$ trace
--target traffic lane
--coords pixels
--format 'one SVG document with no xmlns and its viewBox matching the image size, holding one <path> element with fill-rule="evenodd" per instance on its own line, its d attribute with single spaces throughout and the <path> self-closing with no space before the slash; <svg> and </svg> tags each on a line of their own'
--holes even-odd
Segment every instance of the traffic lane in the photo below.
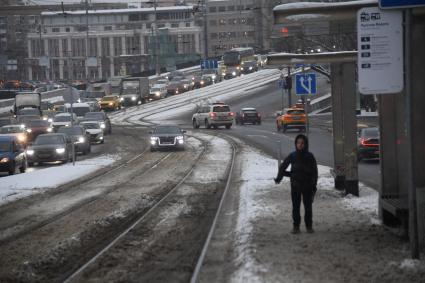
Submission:
<svg viewBox="0 0 425 283">
<path fill-rule="evenodd" d="M 133 127 L 123 127 L 113 126 L 113 134 L 104 136 L 105 140 L 105 144 L 91 144 L 91 153 L 83 156 L 81 153 L 77 154 L 77 161 L 84 160 L 107 154 L 119 154 L 124 159 L 130 158 L 136 153 L 138 154 L 146 148 L 145 144 L 139 140 L 143 136 L 147 136 L 147 130 L 143 128 Z M 49 162 L 47 163 L 42 163 L 36 166 L 28 167 L 26 172 L 32 172 L 43 169 L 63 165 L 61 162 Z M 7 172 L 0 172 L 0 178 L 3 177 L 9 176 Z"/>
</svg>

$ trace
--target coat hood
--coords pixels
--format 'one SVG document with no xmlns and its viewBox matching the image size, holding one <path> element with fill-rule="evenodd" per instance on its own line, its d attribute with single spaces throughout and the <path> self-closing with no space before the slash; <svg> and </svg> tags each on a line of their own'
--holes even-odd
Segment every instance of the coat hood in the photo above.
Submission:
<svg viewBox="0 0 425 283">
<path fill-rule="evenodd" d="M 304 152 L 308 152 L 309 150 L 309 146 L 308 139 L 304 134 L 300 134 L 296 136 L 295 141 L 295 148 L 298 153 L 298 150 L 296 146 L 298 138 L 299 139 L 303 139 L 305 144 L 305 146 L 303 150 L 301 151 Z"/>
</svg>

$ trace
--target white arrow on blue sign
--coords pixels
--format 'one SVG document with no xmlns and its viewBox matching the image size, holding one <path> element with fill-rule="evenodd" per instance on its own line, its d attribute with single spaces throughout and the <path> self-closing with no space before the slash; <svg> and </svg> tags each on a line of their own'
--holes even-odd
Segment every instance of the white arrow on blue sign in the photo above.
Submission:
<svg viewBox="0 0 425 283">
<path fill-rule="evenodd" d="M 316 74 L 312 73 L 306 73 L 302 74 L 299 74 L 295 75 L 296 85 L 296 95 L 314 95 L 317 93 L 316 82 Z"/>
</svg>

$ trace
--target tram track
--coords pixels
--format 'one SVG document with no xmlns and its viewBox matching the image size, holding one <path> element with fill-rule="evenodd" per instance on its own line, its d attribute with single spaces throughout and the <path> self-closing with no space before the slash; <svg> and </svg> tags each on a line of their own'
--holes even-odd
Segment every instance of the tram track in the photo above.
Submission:
<svg viewBox="0 0 425 283">
<path fill-rule="evenodd" d="M 194 163 L 190 172 L 171 190 L 147 212 L 121 233 L 98 253 L 89 259 L 77 270 L 66 278 L 63 282 L 88 282 L 100 280 L 107 281 L 115 281 L 114 277 L 97 278 L 98 273 L 103 274 L 104 268 L 113 264 L 107 261 L 114 257 L 120 266 L 114 266 L 114 269 L 121 270 L 123 264 L 129 271 L 134 269 L 128 265 L 136 264 L 140 267 L 144 265 L 145 259 L 148 270 L 143 272 L 144 268 L 140 268 L 143 275 L 128 275 L 131 277 L 119 279 L 130 282 L 134 280 L 129 278 L 139 278 L 134 282 L 156 282 L 156 279 L 149 277 L 153 274 L 161 273 L 160 278 L 167 278 L 169 270 L 153 270 L 157 267 L 150 267 L 156 263 L 150 257 L 161 258 L 161 264 L 168 265 L 162 260 L 171 261 L 170 266 L 173 265 L 172 270 L 178 269 L 182 265 L 182 281 L 188 281 L 192 278 L 197 278 L 200 267 L 202 263 L 217 222 L 223 201 L 230 186 L 237 150 L 237 144 L 226 137 L 226 142 L 230 145 L 231 151 L 223 178 L 220 178 L 219 186 L 199 192 L 200 188 L 194 186 L 196 171 L 207 162 L 207 156 L 200 156 L 200 162 Z M 169 215 L 176 212 L 184 214 L 176 216 L 175 220 L 164 219 L 164 215 Z M 182 242 L 168 242 L 169 236 L 175 234 L 176 239 L 184 240 Z M 191 208 L 184 208 L 183 203 L 190 203 L 189 198 L 195 198 L 191 201 L 195 203 Z M 140 249 L 144 255 L 139 254 L 132 258 L 131 252 Z M 193 193 L 188 196 L 184 192 L 190 188 L 194 189 L 198 193 Z M 160 247 L 160 251 L 155 255 L 155 247 Z M 194 276 L 186 269 L 195 270 Z M 177 222 L 170 227 L 165 223 L 173 223 Z M 186 225 L 179 225 L 181 220 Z M 193 207 L 203 212 L 195 211 Z M 167 229 L 158 229 L 163 226 Z M 213 137 L 218 135 L 207 135 Z M 198 262 L 196 266 L 192 264 Z M 194 214 L 189 213 L 187 209 Z"/>
</svg>

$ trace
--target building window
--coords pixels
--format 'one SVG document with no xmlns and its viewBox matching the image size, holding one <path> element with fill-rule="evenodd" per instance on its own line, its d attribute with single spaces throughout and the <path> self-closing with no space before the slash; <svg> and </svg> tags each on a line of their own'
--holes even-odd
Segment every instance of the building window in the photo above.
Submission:
<svg viewBox="0 0 425 283">
<path fill-rule="evenodd" d="M 32 54 L 35 57 L 39 57 L 44 55 L 44 43 L 43 39 L 41 42 L 39 39 L 34 39 L 36 40 L 31 40 Z"/>
<path fill-rule="evenodd" d="M 157 19 L 160 20 L 169 20 L 170 18 L 170 13 L 166 12 L 162 13 L 157 13 Z"/>
<path fill-rule="evenodd" d="M 109 38 L 101 38 L 101 42 L 102 56 L 106 56 L 106 57 L 110 56 L 110 42 Z"/>
<path fill-rule="evenodd" d="M 254 18 L 248 18 L 247 21 L 247 25 L 249 25 L 253 26 L 254 24 Z"/>
<path fill-rule="evenodd" d="M 93 57 L 97 56 L 97 38 L 89 38 L 88 44 L 88 48 L 89 52 L 88 51 L 88 56 L 92 56 Z"/>
<path fill-rule="evenodd" d="M 247 22 L 248 21 L 244 18 L 241 18 L 240 21 L 241 24 L 246 24 Z"/>
<path fill-rule="evenodd" d="M 219 12 L 225 12 L 226 11 L 226 7 L 224 6 L 220 6 L 218 9 Z"/>
<path fill-rule="evenodd" d="M 228 6 L 227 9 L 227 11 L 235 11 L 235 6 Z"/>
<path fill-rule="evenodd" d="M 190 27 L 191 25 L 191 23 L 190 22 L 186 22 L 185 25 L 186 27 Z"/>
<path fill-rule="evenodd" d="M 226 20 L 224 19 L 220 19 L 219 21 L 219 25 L 226 25 Z"/>
<path fill-rule="evenodd" d="M 228 19 L 228 24 L 231 25 L 237 25 L 237 21 L 238 23 L 237 19 Z"/>
<path fill-rule="evenodd" d="M 70 56 L 72 54 L 68 53 L 70 52 L 68 49 L 68 39 L 62 39 L 62 48 L 63 56 L 66 57 Z"/>
<path fill-rule="evenodd" d="M 139 44 L 140 40 L 139 36 L 135 36 L 133 37 L 126 37 L 126 54 L 130 55 L 131 54 L 139 54 Z"/>
<path fill-rule="evenodd" d="M 58 33 L 59 31 L 60 33 L 60 28 L 52 28 L 52 32 Z"/>
<path fill-rule="evenodd" d="M 151 23 L 147 23 L 146 25 L 146 29 L 150 29 L 152 26 L 152 24 Z"/>
<path fill-rule="evenodd" d="M 209 12 L 211 13 L 215 13 L 217 11 L 216 8 L 217 7 L 209 7 Z"/>
<path fill-rule="evenodd" d="M 122 44 L 121 37 L 115 37 L 113 38 L 114 46 L 114 55 L 116 56 L 120 56 L 122 53 Z"/>
<path fill-rule="evenodd" d="M 179 24 L 177 23 L 171 23 L 171 28 L 178 28 L 179 26 Z"/>
<path fill-rule="evenodd" d="M 72 56 L 76 57 L 81 56 L 85 56 L 86 52 L 85 47 L 85 39 L 81 38 L 74 38 L 71 40 L 71 44 Z"/>
<path fill-rule="evenodd" d="M 112 30 L 112 26 L 105 26 L 104 29 L 106 31 L 111 31 Z"/>
<path fill-rule="evenodd" d="M 165 24 L 158 24 L 157 27 L 160 28 L 164 28 L 165 26 Z"/>
<path fill-rule="evenodd" d="M 49 55 L 55 57 L 59 57 L 59 40 L 57 39 L 49 39 L 48 42 L 48 51 Z"/>
<path fill-rule="evenodd" d="M 237 11 L 243 11 L 244 10 L 244 6 L 242 5 L 238 5 L 237 7 Z"/>
<path fill-rule="evenodd" d="M 140 17 L 139 19 L 139 14 L 129 14 L 129 21 L 139 21 Z"/>
<path fill-rule="evenodd" d="M 65 29 L 66 32 L 70 32 L 71 29 L 68 27 L 66 28 Z"/>
</svg>

